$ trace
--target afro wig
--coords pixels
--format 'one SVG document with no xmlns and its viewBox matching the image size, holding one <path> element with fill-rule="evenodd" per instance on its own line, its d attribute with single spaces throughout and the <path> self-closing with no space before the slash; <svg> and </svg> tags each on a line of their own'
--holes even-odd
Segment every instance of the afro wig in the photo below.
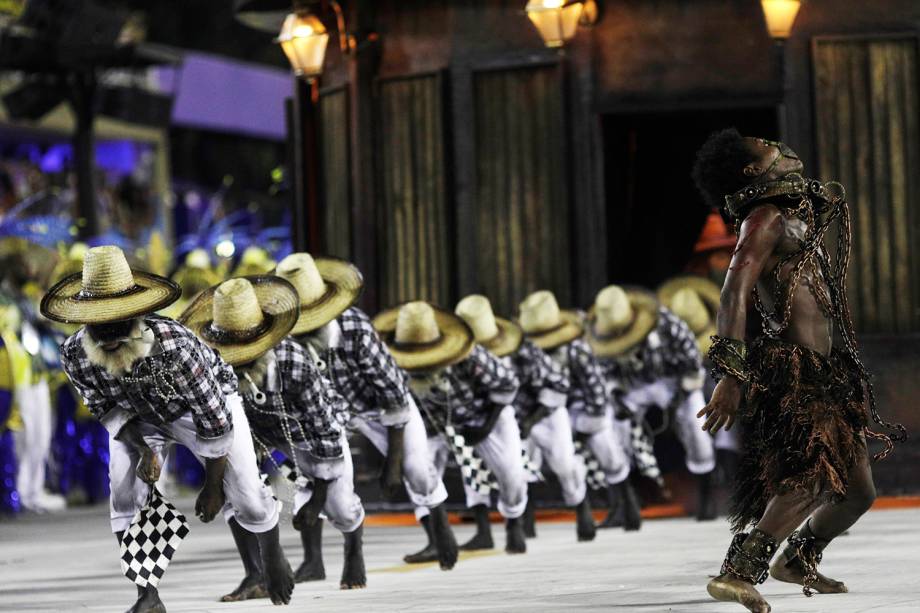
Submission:
<svg viewBox="0 0 920 613">
<path fill-rule="evenodd" d="M 693 180 L 706 203 L 713 208 L 718 208 L 724 205 L 724 197 L 739 190 L 747 185 L 750 179 L 743 174 L 743 168 L 756 158 L 747 146 L 741 134 L 734 128 L 727 128 L 711 134 L 696 154 L 696 158 L 692 173 Z"/>
</svg>

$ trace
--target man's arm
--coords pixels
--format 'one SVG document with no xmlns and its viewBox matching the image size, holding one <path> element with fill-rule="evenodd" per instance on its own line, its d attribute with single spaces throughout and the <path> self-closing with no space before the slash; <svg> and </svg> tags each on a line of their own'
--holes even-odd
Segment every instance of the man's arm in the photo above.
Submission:
<svg viewBox="0 0 920 613">
<path fill-rule="evenodd" d="M 778 208 L 772 205 L 764 205 L 754 209 L 742 224 L 738 245 L 733 256 L 722 291 L 717 323 L 718 336 L 743 342 L 745 338 L 747 312 L 751 305 L 752 293 L 776 245 L 783 233 L 784 219 Z M 723 427 L 730 429 L 734 423 L 741 396 L 741 382 L 736 377 L 727 375 L 719 382 L 708 405 L 701 410 L 698 416 L 707 416 L 702 429 L 714 433 Z"/>
</svg>

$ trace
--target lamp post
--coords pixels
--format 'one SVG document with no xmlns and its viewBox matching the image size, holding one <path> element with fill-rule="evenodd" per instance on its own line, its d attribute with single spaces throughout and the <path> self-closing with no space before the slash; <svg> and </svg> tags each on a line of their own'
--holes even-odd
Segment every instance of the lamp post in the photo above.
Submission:
<svg viewBox="0 0 920 613">
<path fill-rule="evenodd" d="M 561 47 L 574 37 L 585 6 L 584 0 L 529 0 L 525 8 L 525 12 L 536 28 L 547 47 Z"/>
<path fill-rule="evenodd" d="M 775 42 L 775 52 L 777 56 L 780 71 L 781 99 L 778 109 L 778 126 L 781 137 L 786 139 L 788 124 L 786 114 L 786 97 L 790 89 L 787 75 L 785 42 L 790 36 L 795 19 L 801 6 L 801 0 L 760 0 L 768 32 Z"/>
</svg>

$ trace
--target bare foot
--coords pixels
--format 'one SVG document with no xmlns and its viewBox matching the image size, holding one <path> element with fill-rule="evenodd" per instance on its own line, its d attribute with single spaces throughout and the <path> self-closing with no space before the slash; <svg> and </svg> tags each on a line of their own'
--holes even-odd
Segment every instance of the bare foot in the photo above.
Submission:
<svg viewBox="0 0 920 613">
<path fill-rule="evenodd" d="M 458 557 L 458 546 L 454 535 L 449 523 L 446 512 L 442 505 L 431 509 L 430 517 L 432 534 L 435 546 L 437 550 L 438 559 L 441 570 L 451 570 L 456 564 Z"/>
<path fill-rule="evenodd" d="M 326 576 L 323 561 L 314 559 L 309 561 L 304 561 L 298 568 L 295 574 L 295 582 L 298 583 L 313 581 L 320 581 L 325 580 Z"/>
<path fill-rule="evenodd" d="M 438 559 L 438 551 L 436 547 L 433 543 L 428 543 L 425 548 L 415 553 L 404 556 L 404 561 L 408 564 L 416 564 L 437 561 Z"/>
<path fill-rule="evenodd" d="M 289 604 L 294 588 L 294 575 L 279 542 L 278 527 L 277 524 L 271 531 L 257 534 L 266 589 L 273 603 L 277 605 Z"/>
<path fill-rule="evenodd" d="M 577 541 L 582 542 L 594 541 L 596 535 L 596 528 L 591 509 L 590 502 L 587 496 L 576 508 L 576 525 Z"/>
<path fill-rule="evenodd" d="M 526 553 L 526 541 L 524 533 L 522 517 L 513 519 L 508 519 L 506 525 L 506 544 L 505 551 L 510 554 L 522 554 Z"/>
<path fill-rule="evenodd" d="M 494 544 L 491 533 L 485 533 L 477 531 L 471 539 L 458 548 L 463 551 L 471 551 L 492 549 L 494 548 Z"/>
<path fill-rule="evenodd" d="M 138 598 L 134 605 L 126 613 L 166 613 L 166 608 L 160 599 L 156 588 L 149 587 L 147 588 L 138 588 Z"/>
<path fill-rule="evenodd" d="M 366 588 L 367 582 L 362 544 L 363 527 L 359 526 L 354 532 L 344 534 L 345 540 L 345 559 L 343 571 L 340 583 L 340 589 L 345 590 Z"/>
<path fill-rule="evenodd" d="M 267 598 L 268 594 L 261 575 L 247 575 L 235 590 L 230 593 L 223 596 L 220 600 L 222 602 L 234 602 L 255 599 Z"/>
<path fill-rule="evenodd" d="M 801 567 L 796 560 L 788 564 L 784 557 L 780 556 L 772 565 L 770 569 L 770 576 L 779 581 L 800 585 L 804 585 L 804 573 Z M 810 584 L 810 588 L 816 592 L 823 594 L 838 593 L 847 593 L 848 589 L 844 583 L 827 577 L 820 573 L 817 573 L 817 580 Z"/>
<path fill-rule="evenodd" d="M 752 584 L 727 574 L 723 574 L 711 580 L 706 587 L 708 592 L 715 600 L 726 602 L 737 602 L 753 613 L 770 613 L 771 607 Z"/>
</svg>

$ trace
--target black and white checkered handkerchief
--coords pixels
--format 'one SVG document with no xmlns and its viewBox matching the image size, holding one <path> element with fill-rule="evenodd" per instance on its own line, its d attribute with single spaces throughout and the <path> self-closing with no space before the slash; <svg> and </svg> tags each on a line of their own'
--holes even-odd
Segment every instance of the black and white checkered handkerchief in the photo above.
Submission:
<svg viewBox="0 0 920 613">
<path fill-rule="evenodd" d="M 526 448 L 522 448 L 522 463 L 527 477 L 534 477 L 539 481 L 543 481 L 545 480 L 539 467 L 531 458 L 527 452 Z"/>
<path fill-rule="evenodd" d="M 653 480 L 661 486 L 665 483 L 654 452 L 654 444 L 650 435 L 642 422 L 633 421 L 631 427 L 630 435 L 634 461 L 640 474 L 648 478 Z"/>
<path fill-rule="evenodd" d="M 189 525 L 185 517 L 154 487 L 146 506 L 139 510 L 122 539 L 121 546 L 121 565 L 123 573 L 132 581 L 141 587 L 157 587 L 171 560 L 182 541 L 189 533 Z"/>
<path fill-rule="evenodd" d="M 574 443 L 576 454 L 583 458 L 587 471 L 586 478 L 586 482 L 589 487 L 594 490 L 604 489 L 606 486 L 606 477 L 598 461 L 588 445 L 577 439 Z"/>
<path fill-rule="evenodd" d="M 446 439 L 458 465 L 465 483 L 479 494 L 488 495 L 499 489 L 494 476 L 472 446 L 467 445 L 464 437 L 451 425 L 447 425 L 444 432 Z"/>
</svg>

